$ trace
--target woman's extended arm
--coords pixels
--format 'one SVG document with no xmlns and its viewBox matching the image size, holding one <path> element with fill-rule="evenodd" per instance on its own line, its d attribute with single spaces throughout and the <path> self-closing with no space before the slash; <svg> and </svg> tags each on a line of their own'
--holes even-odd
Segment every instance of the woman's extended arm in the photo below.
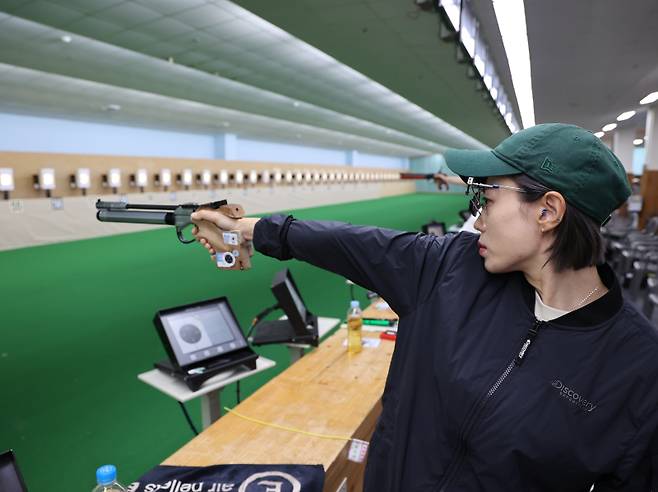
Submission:
<svg viewBox="0 0 658 492">
<path fill-rule="evenodd" d="M 438 238 L 422 234 L 398 231 L 369 226 L 357 226 L 341 222 L 297 221 L 290 216 L 276 215 L 260 219 L 254 218 L 230 219 L 215 211 L 203 210 L 195 213 L 192 218 L 199 227 L 195 234 L 210 253 L 214 253 L 213 238 L 219 237 L 220 232 L 209 227 L 208 221 L 223 230 L 238 229 L 247 240 L 253 238 L 255 248 L 263 254 L 283 260 L 295 258 L 343 276 L 362 286 L 379 293 L 400 316 L 414 308 L 417 303 L 429 293 L 438 274 L 450 237 Z"/>
</svg>

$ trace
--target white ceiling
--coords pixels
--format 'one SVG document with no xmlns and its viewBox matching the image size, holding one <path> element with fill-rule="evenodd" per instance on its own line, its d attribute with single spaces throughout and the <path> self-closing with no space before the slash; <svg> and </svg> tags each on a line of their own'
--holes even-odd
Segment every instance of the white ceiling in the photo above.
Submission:
<svg viewBox="0 0 658 492">
<path fill-rule="evenodd" d="M 0 0 L 0 107 L 7 111 L 59 115 L 87 119 L 203 131 L 230 131 L 243 135 L 333 146 L 394 155 L 422 155 L 443 150 L 447 146 L 484 149 L 485 145 L 424 109 L 235 4 L 224 0 L 52 0 L 46 1 Z M 110 104 L 119 104 L 122 110 L 110 113 L 102 108 Z M 70 36 L 71 42 L 64 43 L 61 36 Z"/>
<path fill-rule="evenodd" d="M 639 101 L 650 92 L 658 91 L 658 0 L 634 0 L 630 2 L 591 0 L 525 0 L 526 15 L 531 56 L 536 123 L 559 121 L 573 123 L 596 132 L 608 123 L 613 123 L 618 115 L 628 110 L 638 110 L 638 114 L 619 126 L 643 127 L 646 119 Z"/>
<path fill-rule="evenodd" d="M 424 155 L 417 148 L 396 144 L 352 134 L 221 107 L 98 83 L 4 64 L 0 64 L 0 111 L 31 114 L 30 108 L 38 106 L 40 114 L 44 115 L 94 121 L 101 113 L 105 123 L 147 126 L 151 128 L 175 129 L 184 128 L 188 131 L 207 133 L 229 132 L 267 139 L 294 141 L 328 147 L 343 147 L 358 148 L 371 153 L 382 153 L 388 155 Z M 110 108 L 118 102 L 122 102 L 119 112 Z"/>
</svg>

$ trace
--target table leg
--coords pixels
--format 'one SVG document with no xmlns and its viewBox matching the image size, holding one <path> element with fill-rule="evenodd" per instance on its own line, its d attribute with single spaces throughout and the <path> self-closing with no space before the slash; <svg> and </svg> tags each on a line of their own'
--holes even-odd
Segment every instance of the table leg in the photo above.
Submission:
<svg viewBox="0 0 658 492">
<path fill-rule="evenodd" d="M 289 346 L 288 348 L 290 356 L 290 361 L 292 365 L 294 363 L 304 356 L 304 349 L 299 347 L 291 347 Z"/>
<path fill-rule="evenodd" d="M 201 401 L 202 423 L 204 429 L 210 426 L 215 421 L 221 417 L 221 406 L 220 389 L 215 391 L 212 391 L 201 396 Z"/>
</svg>

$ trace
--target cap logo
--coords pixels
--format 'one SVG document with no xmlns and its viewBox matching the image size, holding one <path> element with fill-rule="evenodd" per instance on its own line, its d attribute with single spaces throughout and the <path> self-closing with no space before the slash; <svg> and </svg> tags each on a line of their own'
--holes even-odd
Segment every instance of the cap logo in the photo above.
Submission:
<svg viewBox="0 0 658 492">
<path fill-rule="evenodd" d="M 541 167 L 541 169 L 550 173 L 554 173 L 553 163 L 549 157 L 545 157 L 544 161 L 543 162 L 540 167 Z"/>
</svg>

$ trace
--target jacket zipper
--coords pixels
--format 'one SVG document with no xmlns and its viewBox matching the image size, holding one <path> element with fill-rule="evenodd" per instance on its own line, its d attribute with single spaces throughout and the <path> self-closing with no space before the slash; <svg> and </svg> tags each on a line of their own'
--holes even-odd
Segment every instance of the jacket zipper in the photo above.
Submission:
<svg viewBox="0 0 658 492">
<path fill-rule="evenodd" d="M 465 443 L 467 435 L 473 428 L 482 410 L 487 402 L 495 393 L 512 371 L 515 366 L 521 366 L 530 347 L 534 341 L 538 333 L 541 322 L 535 318 L 534 324 L 527 333 L 526 338 L 519 351 L 514 358 L 504 370 L 496 381 L 489 389 L 485 395 L 476 403 L 475 410 L 468 417 L 462 428 L 459 444 L 455 458 L 449 467 L 446 473 L 445 478 L 439 486 L 439 492 L 446 492 L 448 486 L 455 477 L 461 465 L 465 455 Z"/>
</svg>

